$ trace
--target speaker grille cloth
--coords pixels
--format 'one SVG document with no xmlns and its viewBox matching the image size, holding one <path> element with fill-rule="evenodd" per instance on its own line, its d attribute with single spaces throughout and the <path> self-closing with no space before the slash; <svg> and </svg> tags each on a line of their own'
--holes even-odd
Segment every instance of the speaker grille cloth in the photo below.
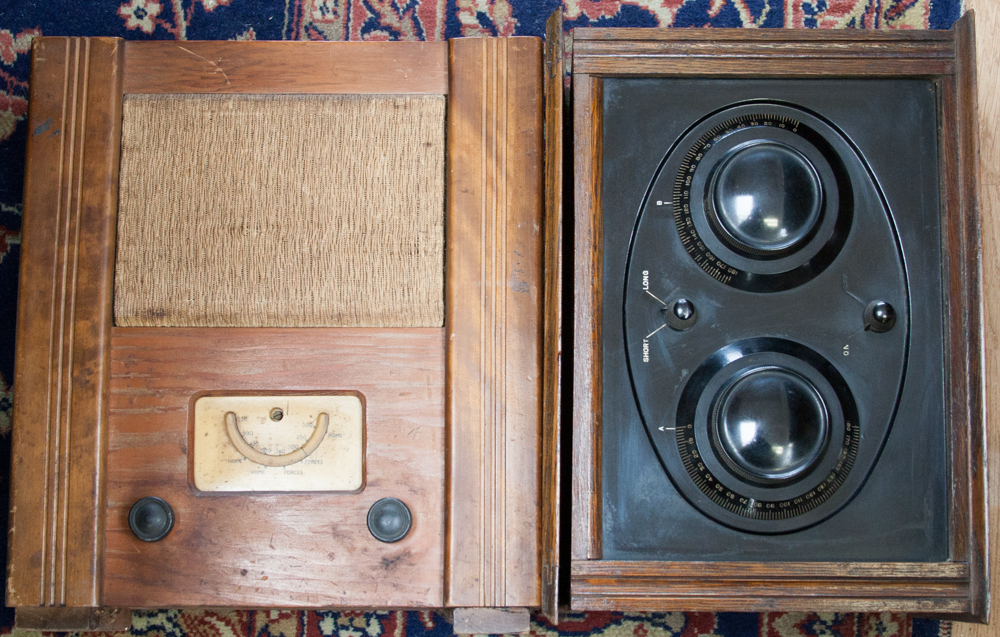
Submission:
<svg viewBox="0 0 1000 637">
<path fill-rule="evenodd" d="M 444 253 L 444 142 L 445 100 L 443 96 L 129 95 L 124 100 L 114 310 L 118 326 L 296 326 L 407 327 L 443 325 Z"/>
</svg>

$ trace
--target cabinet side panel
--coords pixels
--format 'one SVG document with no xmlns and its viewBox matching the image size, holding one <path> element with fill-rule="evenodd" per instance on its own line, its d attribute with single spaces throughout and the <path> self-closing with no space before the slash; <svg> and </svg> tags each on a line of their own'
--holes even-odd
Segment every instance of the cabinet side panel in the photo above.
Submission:
<svg viewBox="0 0 1000 637">
<path fill-rule="evenodd" d="M 986 416 L 984 407 L 985 379 L 982 267 L 980 185 L 977 92 L 977 71 L 975 59 L 976 36 L 974 16 L 968 12 L 952 29 L 955 34 L 956 140 L 958 151 L 958 201 L 956 225 L 961 229 L 961 244 L 949 246 L 949 254 L 962 258 L 958 270 L 963 273 L 962 287 L 959 292 L 962 298 L 962 358 L 968 360 L 952 361 L 952 379 L 968 379 L 954 384 L 961 392 L 962 417 L 952 415 L 953 424 L 961 426 L 968 432 L 954 441 L 957 447 L 960 441 L 967 445 L 967 476 L 961 477 L 961 485 L 967 485 L 968 530 L 958 529 L 967 543 L 965 550 L 971 571 L 971 615 L 985 623 L 988 618 L 989 596 L 987 495 Z M 961 463 L 954 462 L 956 472 L 961 469 Z"/>
<path fill-rule="evenodd" d="M 459 39 L 450 43 L 451 83 L 449 92 L 446 323 L 448 341 L 446 410 L 449 429 L 449 529 L 446 604 L 452 606 L 538 606 L 540 601 L 538 540 L 539 442 L 542 401 L 542 212 L 543 206 L 541 41 L 533 38 Z"/>
<path fill-rule="evenodd" d="M 981 264 L 982 290 L 985 309 L 984 318 L 985 382 L 984 405 L 987 418 L 988 481 L 986 509 L 986 520 L 990 538 L 980 538 L 980 542 L 985 541 L 986 571 L 985 584 L 987 613 L 990 606 L 990 598 L 998 599 L 1000 554 L 996 549 L 997 531 L 1000 526 L 1000 491 L 998 479 L 1000 472 L 1000 428 L 988 419 L 1000 411 L 1000 394 L 997 390 L 997 383 L 1000 378 L 1000 342 L 1000 295 L 1000 158 L 1000 49 L 1000 40 L 989 35 L 1000 31 L 1000 4 L 986 0 L 966 0 L 965 7 L 975 11 L 976 37 L 979 153 L 978 164 L 980 171 L 979 191 L 978 195 L 982 225 L 982 259 Z M 998 621 L 995 610 L 990 616 L 990 625 L 953 623 L 953 634 L 957 637 L 989 637 L 996 634 Z"/>
<path fill-rule="evenodd" d="M 551 622 L 558 623 L 560 539 L 561 441 L 560 419 L 562 340 L 562 220 L 564 109 L 563 23 L 561 11 L 557 11 L 547 20 L 545 50 L 545 188 L 546 206 L 544 226 L 545 238 L 545 296 L 544 383 L 541 464 L 541 609 Z"/>
<path fill-rule="evenodd" d="M 101 601 L 105 435 L 107 415 L 108 350 L 121 105 L 121 41 L 97 38 L 40 38 L 34 42 L 23 247 L 18 322 L 15 383 L 18 389 L 14 413 L 11 528 L 7 599 L 10 606 L 98 606 Z"/>
</svg>

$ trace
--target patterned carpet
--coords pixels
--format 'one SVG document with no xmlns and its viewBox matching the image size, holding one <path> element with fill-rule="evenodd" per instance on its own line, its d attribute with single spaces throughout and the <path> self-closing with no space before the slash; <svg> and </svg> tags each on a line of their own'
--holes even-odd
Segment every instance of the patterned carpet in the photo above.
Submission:
<svg viewBox="0 0 1000 637">
<path fill-rule="evenodd" d="M 558 0 L 144 0 L 73 2 L 66 0 L 0 0 L 0 481 L 0 528 L 6 526 L 10 417 L 13 395 L 13 354 L 22 207 L 22 190 L 31 38 L 41 35 L 115 36 L 131 39 L 437 40 L 466 36 L 542 35 L 546 17 L 561 4 Z M 960 16 L 960 0 L 563 0 L 566 29 L 580 26 L 838 28 L 894 29 L 947 28 Z M 950 624 L 898 615 L 822 614 L 669 613 L 663 614 L 580 613 L 567 616 L 557 629 L 535 614 L 531 633 L 541 635 L 618 635 L 692 637 L 933 637 L 950 635 Z M 429 612 L 307 612 L 248 611 L 224 612 L 164 610 L 136 614 L 131 634 L 155 636 L 312 636 L 451 635 L 451 625 L 444 616 Z M 0 635 L 13 632 L 13 612 L 0 607 Z"/>
</svg>

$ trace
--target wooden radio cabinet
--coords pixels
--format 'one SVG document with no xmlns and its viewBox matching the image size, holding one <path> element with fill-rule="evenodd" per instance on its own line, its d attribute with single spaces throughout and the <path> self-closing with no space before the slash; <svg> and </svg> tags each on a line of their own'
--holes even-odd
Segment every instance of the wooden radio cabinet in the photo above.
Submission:
<svg viewBox="0 0 1000 637">
<path fill-rule="evenodd" d="M 574 232 L 572 529 L 570 601 L 574 609 L 897 611 L 986 620 L 988 604 L 986 482 L 974 27 L 971 13 L 947 32 L 755 31 L 580 29 L 573 31 Z"/>
<path fill-rule="evenodd" d="M 988 607 L 985 440 L 973 22 L 969 14 L 950 31 L 890 33 L 577 28 L 566 45 L 559 14 L 549 20 L 546 39 L 488 38 L 432 43 L 127 42 L 100 38 L 40 38 L 34 41 L 17 355 L 8 601 L 24 627 L 112 627 L 116 609 L 155 607 L 452 608 L 460 631 L 526 630 L 526 608 L 539 607 L 555 622 L 560 602 L 575 610 L 898 611 L 985 621 Z"/>
<path fill-rule="evenodd" d="M 102 38 L 39 38 L 33 44 L 32 91 L 18 342 L 8 604 L 18 608 L 20 625 L 55 628 L 108 623 L 102 608 L 185 607 L 283 607 L 457 608 L 467 631 L 482 632 L 475 609 L 555 607 L 554 588 L 546 584 L 557 563 L 554 473 L 558 413 L 555 404 L 557 257 L 558 212 L 544 213 L 543 42 L 536 38 L 469 39 L 435 43 L 126 42 Z M 510 626 L 528 625 L 526 610 Z"/>
</svg>

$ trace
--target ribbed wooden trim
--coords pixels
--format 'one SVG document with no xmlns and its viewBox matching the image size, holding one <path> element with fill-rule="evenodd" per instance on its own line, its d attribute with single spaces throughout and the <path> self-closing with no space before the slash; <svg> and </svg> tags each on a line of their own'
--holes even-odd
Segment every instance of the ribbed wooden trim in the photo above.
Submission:
<svg viewBox="0 0 1000 637">
<path fill-rule="evenodd" d="M 446 408 L 449 431 L 449 512 L 446 603 L 450 606 L 539 606 L 538 511 L 542 357 L 542 88 L 541 41 L 533 38 L 458 39 L 450 42 L 451 77 L 448 140 L 448 207 L 446 251 L 446 328 L 448 336 Z"/>
<path fill-rule="evenodd" d="M 573 610 L 606 610 L 755 612 L 779 609 L 783 611 L 957 613 L 969 613 L 969 565 L 964 563 L 753 563 L 574 561 L 572 565 Z"/>
<path fill-rule="evenodd" d="M 28 152 L 17 337 L 12 472 L 13 477 L 7 603 L 13 606 L 100 606 L 103 559 L 108 356 L 121 107 L 122 51 L 120 40 L 95 38 L 39 38 L 33 42 Z"/>
<path fill-rule="evenodd" d="M 849 32 L 794 30 L 762 30 L 745 33 L 728 33 L 724 31 L 701 32 L 689 29 L 630 29 L 578 29 L 574 31 L 574 73 L 622 75 L 719 76 L 817 77 L 835 74 L 843 77 L 915 75 L 927 76 L 949 74 L 954 71 L 953 36 L 950 32 L 937 32 L 926 38 L 909 33 Z M 764 72 L 750 63 L 755 60 L 767 60 L 767 66 Z"/>
<path fill-rule="evenodd" d="M 946 31 L 899 31 L 856 29 L 828 30 L 793 29 L 718 29 L 714 30 L 658 28 L 594 28 L 574 28 L 574 39 L 577 44 L 587 41 L 653 41 L 728 42 L 766 44 L 827 42 L 832 43 L 909 44 L 915 47 L 934 48 L 936 43 L 952 41 L 953 37 Z"/>
</svg>

